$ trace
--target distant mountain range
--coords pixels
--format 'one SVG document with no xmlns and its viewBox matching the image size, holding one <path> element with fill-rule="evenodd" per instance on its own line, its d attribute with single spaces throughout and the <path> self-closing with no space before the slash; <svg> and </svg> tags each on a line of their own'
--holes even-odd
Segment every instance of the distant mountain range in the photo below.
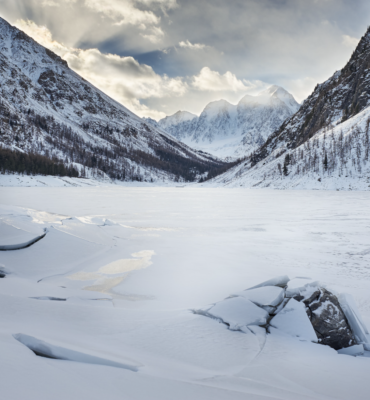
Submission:
<svg viewBox="0 0 370 400">
<path fill-rule="evenodd" d="M 70 69 L 65 60 L 39 44 L 21 31 L 0 18 L 0 146 L 6 149 L 41 155 L 55 161 L 56 165 L 64 163 L 67 169 L 74 168 L 81 176 L 98 177 L 109 179 L 154 181 L 161 180 L 196 180 L 198 176 L 207 173 L 214 175 L 219 168 L 224 169 L 227 165 L 213 157 L 190 148 L 162 130 L 149 125 L 126 108 L 106 95 Z M 9 163 L 7 168 L 13 168 Z"/>
<path fill-rule="evenodd" d="M 233 105 L 225 100 L 214 101 L 207 105 L 199 117 L 194 114 L 185 111 L 181 111 L 160 120 L 156 123 L 152 120 L 148 122 L 164 130 L 191 147 L 208 152 L 219 157 L 239 157 L 247 155 L 261 146 L 272 133 L 279 129 L 283 122 L 298 110 L 299 106 L 292 95 L 282 88 L 277 86 L 272 86 L 255 96 L 247 95 L 242 98 L 237 105 Z"/>
</svg>

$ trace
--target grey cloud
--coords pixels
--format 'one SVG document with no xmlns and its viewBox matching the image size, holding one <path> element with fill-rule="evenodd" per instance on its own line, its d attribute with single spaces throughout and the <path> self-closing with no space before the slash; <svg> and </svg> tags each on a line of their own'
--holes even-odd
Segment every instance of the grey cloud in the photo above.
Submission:
<svg viewBox="0 0 370 400">
<path fill-rule="evenodd" d="M 68 46 L 87 50 L 97 47 L 101 52 L 134 57 L 139 63 L 127 61 L 124 67 L 132 79 L 149 72 L 143 64 L 150 65 L 156 74 L 188 82 L 205 67 L 222 75 L 229 71 L 240 80 L 258 80 L 272 84 L 278 84 L 293 92 L 297 99 L 301 100 L 310 93 L 316 84 L 327 78 L 346 63 L 358 40 L 366 30 L 370 13 L 370 2 L 366 0 L 179 0 L 111 0 L 103 2 L 96 0 L 57 1 L 60 7 L 43 5 L 41 0 L 1 0 L 0 14 L 12 22 L 20 18 L 29 18 L 39 25 L 45 25 L 52 33 L 55 40 Z M 166 97 L 146 97 L 142 102 L 152 109 L 172 113 L 178 108 L 199 112 L 206 102 L 224 96 L 230 101 L 236 101 L 242 93 L 224 92 L 200 92 L 195 89 L 173 99 Z M 123 64 L 110 59 L 109 68 L 123 69 Z M 131 23 L 122 23 L 127 13 L 126 22 L 131 12 L 135 13 Z M 197 49 L 190 46 L 179 46 L 180 42 L 200 45 Z M 101 4 L 111 4 L 104 10 Z M 129 5 L 129 11 L 121 5 Z"/>
</svg>

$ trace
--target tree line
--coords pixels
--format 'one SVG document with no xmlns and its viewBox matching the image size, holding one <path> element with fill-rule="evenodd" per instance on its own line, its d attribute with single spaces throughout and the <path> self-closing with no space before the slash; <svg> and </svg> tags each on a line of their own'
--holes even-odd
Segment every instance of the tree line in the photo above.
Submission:
<svg viewBox="0 0 370 400">
<path fill-rule="evenodd" d="M 22 152 L 0 147 L 0 169 L 1 173 L 15 173 L 31 175 L 44 175 L 61 176 L 78 177 L 79 175 L 78 171 L 72 166 L 66 166 L 61 161 L 54 158 L 52 159 L 38 154 L 30 153 L 24 153 Z"/>
</svg>

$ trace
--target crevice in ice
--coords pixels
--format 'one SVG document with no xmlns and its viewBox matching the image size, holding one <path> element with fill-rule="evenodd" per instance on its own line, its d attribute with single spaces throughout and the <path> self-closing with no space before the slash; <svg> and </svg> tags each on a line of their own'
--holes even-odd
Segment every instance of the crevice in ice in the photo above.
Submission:
<svg viewBox="0 0 370 400">
<path fill-rule="evenodd" d="M 199 309 L 200 310 L 193 309 L 189 310 L 194 314 L 204 316 L 215 320 L 227 326 L 228 328 L 229 329 L 235 331 L 234 329 L 230 329 L 230 324 L 222 320 L 222 319 L 211 314 L 206 311 Z M 238 329 L 239 331 L 241 330 L 239 329 Z"/>
<path fill-rule="evenodd" d="M 42 296 L 38 297 L 29 297 L 32 299 L 43 300 L 60 301 L 64 301 L 68 300 L 65 298 L 61 298 L 49 296 Z"/>
<path fill-rule="evenodd" d="M 132 365 L 115 361 L 110 359 L 99 357 L 85 353 L 54 345 L 48 343 L 26 334 L 19 333 L 13 335 L 14 338 L 32 351 L 36 356 L 52 359 L 77 362 L 89 364 L 93 364 L 113 367 L 120 368 L 132 371 L 137 373 L 139 365 Z"/>
</svg>

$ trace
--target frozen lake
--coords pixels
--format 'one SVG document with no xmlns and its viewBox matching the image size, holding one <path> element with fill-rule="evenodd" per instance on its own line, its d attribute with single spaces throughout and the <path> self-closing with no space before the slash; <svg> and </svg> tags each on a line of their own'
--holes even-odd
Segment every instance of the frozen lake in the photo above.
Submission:
<svg viewBox="0 0 370 400">
<path fill-rule="evenodd" d="M 0 252 L 0 263 L 8 275 L 0 281 L 0 339 L 2 391 L 7 399 L 33 398 L 74 399 L 169 399 L 366 399 L 370 396 L 367 381 L 370 370 L 370 358 L 339 355 L 331 348 L 276 335 L 268 335 L 263 345 L 258 335 L 230 331 L 218 321 L 192 314 L 190 310 L 211 304 L 275 276 L 308 277 L 318 280 L 334 291 L 353 294 L 366 325 L 370 327 L 370 192 L 282 191 L 180 187 L 164 188 L 131 188 L 107 186 L 87 188 L 0 188 L 0 235 L 16 237 L 39 237 L 47 229 L 46 236 L 25 249 Z M 22 343 L 36 339 L 60 348 L 88 355 L 92 361 L 78 362 L 55 360 L 37 357 Z"/>
</svg>

